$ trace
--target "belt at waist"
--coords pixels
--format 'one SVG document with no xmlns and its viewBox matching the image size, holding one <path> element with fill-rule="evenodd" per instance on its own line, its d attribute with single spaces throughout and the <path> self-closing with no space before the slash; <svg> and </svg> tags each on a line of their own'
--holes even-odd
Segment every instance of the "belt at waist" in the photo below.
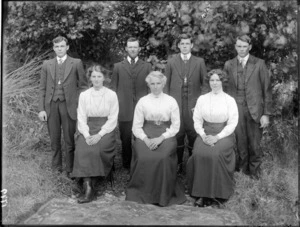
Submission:
<svg viewBox="0 0 300 227">
<path fill-rule="evenodd" d="M 88 117 L 87 121 L 90 122 L 98 121 L 103 120 L 107 121 L 106 120 L 109 118 L 105 117 Z"/>
<path fill-rule="evenodd" d="M 158 125 L 163 125 L 170 126 L 171 125 L 171 121 L 155 121 L 145 120 L 144 123 L 147 124 L 145 123 L 149 124 Z"/>
</svg>

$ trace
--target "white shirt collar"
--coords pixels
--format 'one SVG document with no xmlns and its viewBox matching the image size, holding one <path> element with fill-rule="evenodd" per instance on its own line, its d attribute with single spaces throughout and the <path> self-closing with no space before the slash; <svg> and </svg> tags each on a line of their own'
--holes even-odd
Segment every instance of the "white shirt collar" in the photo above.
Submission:
<svg viewBox="0 0 300 227">
<path fill-rule="evenodd" d="M 131 59 L 128 55 L 127 58 L 127 59 L 129 63 L 131 63 Z M 133 60 L 135 60 L 135 64 L 138 60 L 138 56 Z"/>
<path fill-rule="evenodd" d="M 59 59 L 62 59 L 62 64 L 67 58 L 67 54 L 61 58 L 57 56 L 57 61 L 59 61 Z"/>
<path fill-rule="evenodd" d="M 243 58 L 242 59 L 239 55 L 238 58 L 239 61 L 243 60 L 246 64 L 248 60 L 250 55 L 248 53 L 248 55 Z"/>
<path fill-rule="evenodd" d="M 191 53 L 187 53 L 189 54 L 186 54 L 188 61 L 190 59 L 191 55 Z M 184 58 L 184 56 L 181 52 L 180 54 L 182 61 Z"/>
</svg>

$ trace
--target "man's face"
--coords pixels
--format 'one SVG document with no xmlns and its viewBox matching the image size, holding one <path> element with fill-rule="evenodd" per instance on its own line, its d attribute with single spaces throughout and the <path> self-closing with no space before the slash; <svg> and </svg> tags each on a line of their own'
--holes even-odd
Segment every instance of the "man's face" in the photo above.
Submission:
<svg viewBox="0 0 300 227">
<path fill-rule="evenodd" d="M 139 46 L 139 42 L 137 41 L 133 41 L 135 42 L 127 42 L 127 47 L 126 45 L 125 49 L 130 57 L 132 58 L 136 58 L 138 55 L 141 49 Z"/>
<path fill-rule="evenodd" d="M 236 52 L 237 50 L 238 56 L 240 56 L 242 58 L 246 57 L 248 54 L 252 47 L 253 46 L 248 43 L 241 40 L 237 40 L 235 46 Z"/>
<path fill-rule="evenodd" d="M 178 48 L 179 48 L 181 53 L 183 54 L 187 54 L 191 53 L 191 49 L 193 48 L 193 45 L 190 39 L 181 39 L 181 40 L 178 44 Z"/>
<path fill-rule="evenodd" d="M 60 57 L 60 58 L 66 55 L 67 53 L 68 48 L 69 50 L 69 46 L 65 44 L 67 43 L 64 41 L 62 41 L 58 43 L 54 43 L 53 49 L 58 57 Z"/>
</svg>

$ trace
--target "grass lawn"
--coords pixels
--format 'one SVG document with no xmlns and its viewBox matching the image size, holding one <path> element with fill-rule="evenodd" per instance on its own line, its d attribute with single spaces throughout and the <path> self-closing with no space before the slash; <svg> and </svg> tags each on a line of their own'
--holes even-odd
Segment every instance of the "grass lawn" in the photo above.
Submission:
<svg viewBox="0 0 300 227">
<path fill-rule="evenodd" d="M 23 114 L 8 109 L 4 111 L 3 140 L 2 165 L 2 189 L 6 189 L 7 203 L 2 203 L 2 224 L 17 224 L 23 221 L 36 212 L 38 208 L 50 199 L 54 197 L 66 196 L 70 197 L 76 188 L 74 182 L 62 175 L 57 175 L 51 172 L 50 165 L 51 157 L 51 153 L 48 134 L 46 125 L 38 121 L 37 117 L 25 118 Z M 235 174 L 236 188 L 234 194 L 225 205 L 225 208 L 236 212 L 246 225 L 292 225 L 298 225 L 298 161 L 296 148 L 290 145 L 288 148 L 294 155 L 284 159 L 271 154 L 266 151 L 262 167 L 263 173 L 261 179 L 257 181 L 253 180 L 241 173 L 237 172 Z M 129 176 L 126 170 L 122 168 L 120 141 L 117 133 L 117 155 L 115 159 L 115 164 L 116 170 L 114 174 L 114 192 L 117 196 L 124 192 Z M 107 179 L 98 183 L 99 191 L 111 190 L 110 183 Z M 263 149 L 273 149 L 269 144 L 263 144 Z M 180 178 L 184 183 L 185 179 L 184 174 Z M 187 158 L 187 152 L 185 152 L 185 161 Z"/>
</svg>

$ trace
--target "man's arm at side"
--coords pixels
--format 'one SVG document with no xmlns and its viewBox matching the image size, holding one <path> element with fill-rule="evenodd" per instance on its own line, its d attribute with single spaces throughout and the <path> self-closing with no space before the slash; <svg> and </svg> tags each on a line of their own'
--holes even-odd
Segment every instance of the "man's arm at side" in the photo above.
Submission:
<svg viewBox="0 0 300 227">
<path fill-rule="evenodd" d="M 78 81 L 78 87 L 80 92 L 81 92 L 87 89 L 88 87 L 88 81 L 86 76 L 85 71 L 83 67 L 82 61 L 79 58 L 79 61 L 77 65 Z"/>
<path fill-rule="evenodd" d="M 167 79 L 165 86 L 163 92 L 164 90 L 164 93 L 168 94 L 170 93 L 170 89 L 171 75 L 172 72 L 171 67 L 171 63 L 169 61 L 171 60 L 169 60 L 166 65 L 165 71 L 165 75 Z"/>
<path fill-rule="evenodd" d="M 39 112 L 38 115 L 40 120 L 43 121 L 47 121 L 47 115 L 45 109 L 45 98 L 46 94 L 47 76 L 47 72 L 46 61 L 44 61 L 42 67 L 40 75 L 39 95 L 39 103 L 38 108 Z"/>
<path fill-rule="evenodd" d="M 116 64 L 114 64 L 113 71 L 110 84 L 110 88 L 114 91 L 117 92 L 118 82 L 118 69 Z"/>
<path fill-rule="evenodd" d="M 207 71 L 206 66 L 204 60 L 205 59 L 200 59 L 200 78 L 202 86 L 201 91 L 201 95 L 208 93 L 210 90 L 208 83 L 205 80 L 205 79 L 207 75 Z"/>
</svg>

